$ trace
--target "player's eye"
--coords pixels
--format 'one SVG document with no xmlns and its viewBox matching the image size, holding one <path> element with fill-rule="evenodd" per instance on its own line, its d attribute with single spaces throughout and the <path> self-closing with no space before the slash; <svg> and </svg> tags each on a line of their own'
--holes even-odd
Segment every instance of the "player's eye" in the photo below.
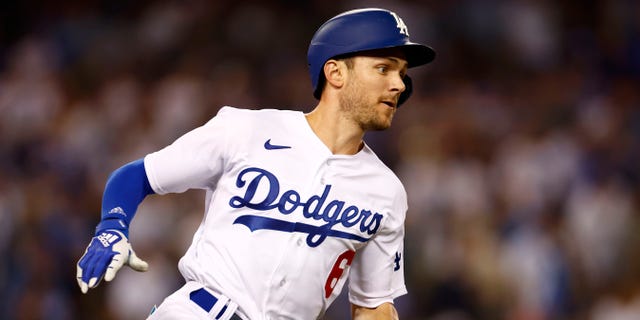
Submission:
<svg viewBox="0 0 640 320">
<path fill-rule="evenodd" d="M 378 66 L 376 70 L 382 74 L 386 74 L 388 70 L 388 67 L 386 66 Z"/>
</svg>

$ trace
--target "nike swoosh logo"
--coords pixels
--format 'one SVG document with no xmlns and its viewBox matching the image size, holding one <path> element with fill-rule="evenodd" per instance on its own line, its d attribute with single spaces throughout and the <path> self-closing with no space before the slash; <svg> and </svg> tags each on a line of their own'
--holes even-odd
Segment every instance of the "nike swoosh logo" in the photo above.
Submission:
<svg viewBox="0 0 640 320">
<path fill-rule="evenodd" d="M 278 145 L 271 144 L 271 139 L 268 139 L 264 144 L 264 148 L 268 150 L 284 149 L 288 149 L 292 146 Z"/>
</svg>

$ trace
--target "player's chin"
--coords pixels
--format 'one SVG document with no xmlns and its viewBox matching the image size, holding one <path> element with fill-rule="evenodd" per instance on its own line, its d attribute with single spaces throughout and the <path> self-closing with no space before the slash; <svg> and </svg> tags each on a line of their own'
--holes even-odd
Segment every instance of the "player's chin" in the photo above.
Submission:
<svg viewBox="0 0 640 320">
<path fill-rule="evenodd" d="M 388 121 L 385 121 L 380 125 L 378 130 L 385 130 L 391 127 L 392 121 L 393 116 L 391 116 L 386 120 Z"/>
<path fill-rule="evenodd" d="M 368 128 L 368 130 L 373 131 L 380 131 L 388 129 L 391 125 L 393 117 L 392 113 L 390 116 L 386 117 L 381 117 L 369 123 Z"/>
</svg>

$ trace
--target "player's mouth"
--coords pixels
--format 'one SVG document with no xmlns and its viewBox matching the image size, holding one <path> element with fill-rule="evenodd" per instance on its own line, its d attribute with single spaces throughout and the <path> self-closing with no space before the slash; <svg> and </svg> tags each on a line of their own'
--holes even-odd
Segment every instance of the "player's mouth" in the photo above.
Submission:
<svg viewBox="0 0 640 320">
<path fill-rule="evenodd" d="M 397 102 L 396 104 L 395 100 L 382 100 L 381 102 L 386 105 L 392 108 L 396 108 L 397 106 Z"/>
</svg>

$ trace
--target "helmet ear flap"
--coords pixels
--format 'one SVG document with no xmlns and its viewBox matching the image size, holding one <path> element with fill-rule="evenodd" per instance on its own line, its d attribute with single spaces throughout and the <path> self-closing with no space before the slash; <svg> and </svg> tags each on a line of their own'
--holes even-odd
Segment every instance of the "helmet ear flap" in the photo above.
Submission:
<svg viewBox="0 0 640 320">
<path fill-rule="evenodd" d="M 401 93 L 399 98 L 398 101 L 398 107 L 399 107 L 405 102 L 408 100 L 412 93 L 413 89 L 412 79 L 407 75 L 403 78 L 403 81 L 405 85 L 405 90 Z"/>
</svg>

